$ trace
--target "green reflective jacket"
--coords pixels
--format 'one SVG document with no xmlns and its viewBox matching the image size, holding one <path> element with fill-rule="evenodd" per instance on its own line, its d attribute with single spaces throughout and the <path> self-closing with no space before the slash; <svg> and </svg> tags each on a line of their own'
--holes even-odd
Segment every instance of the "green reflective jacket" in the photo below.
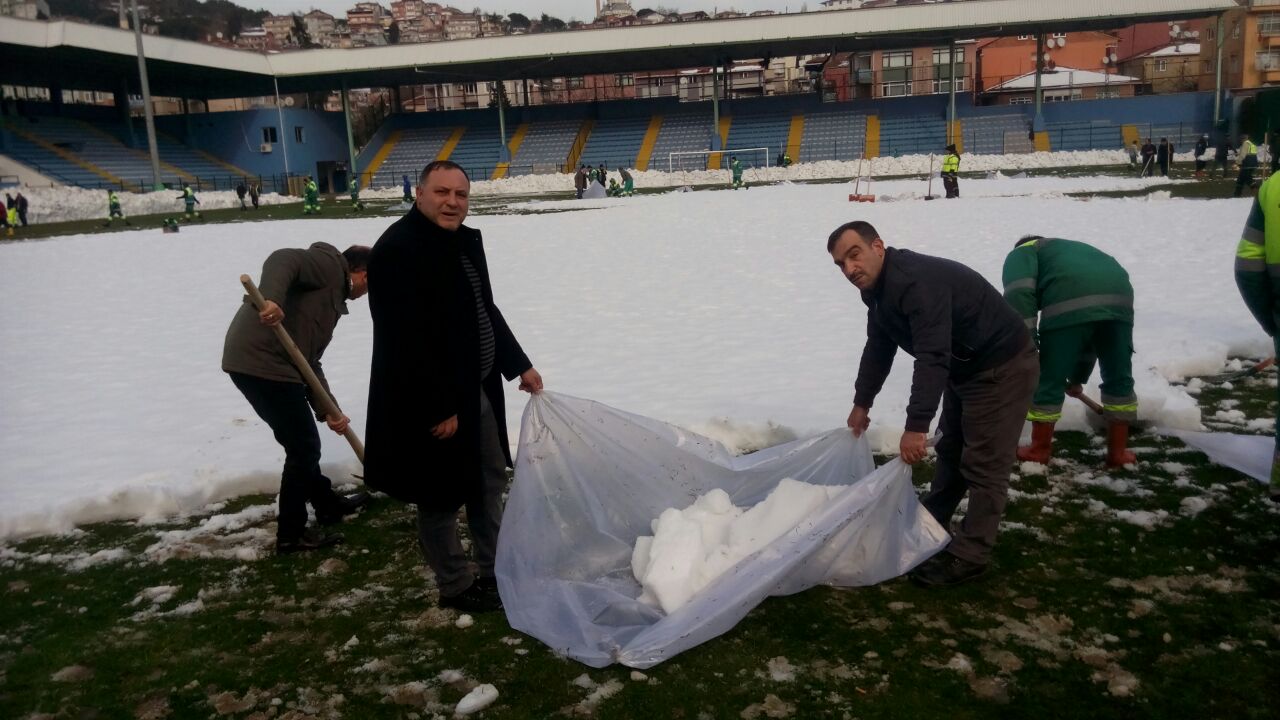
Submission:
<svg viewBox="0 0 1280 720">
<path fill-rule="evenodd" d="M 944 159 L 942 165 L 942 172 L 947 173 L 957 173 L 960 165 L 960 158 L 958 154 L 950 153 Z"/>
<path fill-rule="evenodd" d="M 1280 182 L 1277 174 L 1264 181 L 1258 191 L 1236 251 L 1235 272 L 1237 286 L 1247 306 L 1262 327 L 1272 336 L 1276 336 L 1277 318 L 1280 314 L 1280 253 L 1280 218 L 1276 214 L 1280 209 Z"/>
<path fill-rule="evenodd" d="M 1003 270 L 1004 296 L 1024 319 L 1029 329 L 1036 330 L 1038 313 L 1040 330 L 1051 330 L 1090 322 L 1107 321 L 1133 322 L 1133 289 L 1126 271 L 1114 258 L 1086 243 L 1062 239 L 1038 238 L 1022 243 L 1007 256 Z"/>
</svg>

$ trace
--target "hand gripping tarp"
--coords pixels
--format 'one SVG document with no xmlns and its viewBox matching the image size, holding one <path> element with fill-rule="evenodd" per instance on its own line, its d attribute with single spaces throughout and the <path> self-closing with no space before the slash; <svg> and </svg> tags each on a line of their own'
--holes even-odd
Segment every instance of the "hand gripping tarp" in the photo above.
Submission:
<svg viewBox="0 0 1280 720">
<path fill-rule="evenodd" d="M 523 416 L 514 482 L 504 516 L 497 556 L 498 583 L 510 626 L 589 666 L 602 667 L 615 663 L 646 669 L 729 630 L 766 596 L 793 594 L 818 584 L 864 587 L 901 575 L 946 545 L 947 534 L 920 505 L 912 487 L 909 467 L 896 459 L 876 470 L 867 442 L 844 428 L 736 458 L 713 440 L 661 422 L 569 396 L 542 392 L 531 399 Z M 685 508 L 701 495 L 720 487 L 740 506 L 756 505 L 785 477 L 816 484 L 849 486 L 820 512 L 724 574 L 670 615 L 636 600 L 642 591 L 631 570 L 632 547 L 638 536 L 651 534 L 650 522 L 666 508 Z"/>
</svg>

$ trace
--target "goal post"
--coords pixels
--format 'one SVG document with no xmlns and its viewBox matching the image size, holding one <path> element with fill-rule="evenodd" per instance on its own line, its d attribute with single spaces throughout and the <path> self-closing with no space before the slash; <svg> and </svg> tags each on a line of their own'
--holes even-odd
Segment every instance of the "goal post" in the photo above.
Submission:
<svg viewBox="0 0 1280 720">
<path fill-rule="evenodd" d="M 668 171 L 673 173 L 676 169 L 685 170 L 707 170 L 707 162 L 711 156 L 720 156 L 722 160 L 722 169 L 727 169 L 727 164 L 724 160 L 731 156 L 737 156 L 749 167 L 770 167 L 771 161 L 770 148 L 763 147 L 699 151 L 680 151 L 668 153 Z"/>
</svg>

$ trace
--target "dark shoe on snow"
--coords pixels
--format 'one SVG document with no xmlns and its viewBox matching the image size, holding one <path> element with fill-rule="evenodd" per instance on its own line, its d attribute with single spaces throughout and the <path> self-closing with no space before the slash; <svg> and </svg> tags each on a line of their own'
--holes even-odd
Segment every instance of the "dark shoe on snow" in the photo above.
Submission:
<svg viewBox="0 0 1280 720">
<path fill-rule="evenodd" d="M 278 538 L 276 544 L 276 554 L 281 555 L 314 550 L 336 545 L 344 542 L 344 536 L 339 533 L 330 533 L 316 529 L 308 528 L 297 538 L 289 540 Z"/>
<path fill-rule="evenodd" d="M 986 572 L 988 566 L 963 559 L 945 551 L 932 557 L 913 570 L 908 576 L 915 584 L 925 587 L 943 587 L 957 585 L 978 578 Z"/>
<path fill-rule="evenodd" d="M 366 492 L 358 492 L 348 496 L 339 496 L 336 505 L 324 513 L 317 512 L 316 517 L 318 523 L 325 526 L 341 523 L 345 517 L 352 515 L 369 502 L 371 496 Z"/>
<path fill-rule="evenodd" d="M 496 593 L 491 593 L 483 589 L 477 582 L 458 595 L 448 596 L 441 596 L 438 603 L 440 607 L 456 610 L 465 613 L 477 613 L 498 612 L 504 610 L 501 600 Z"/>
</svg>

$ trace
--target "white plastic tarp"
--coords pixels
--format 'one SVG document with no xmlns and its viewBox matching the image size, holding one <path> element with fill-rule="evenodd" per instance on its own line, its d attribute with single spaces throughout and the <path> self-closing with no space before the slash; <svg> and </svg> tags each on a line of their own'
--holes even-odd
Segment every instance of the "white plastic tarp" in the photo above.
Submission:
<svg viewBox="0 0 1280 720">
<path fill-rule="evenodd" d="M 818 584 L 865 587 L 901 575 L 945 546 L 949 536 L 917 502 L 908 466 L 896 459 L 876 470 L 867 442 L 843 428 L 736 458 L 720 443 L 671 425 L 570 396 L 543 392 L 531 398 L 523 417 L 514 481 L 504 516 L 497 557 L 498 583 L 510 626 L 589 666 L 603 667 L 615 662 L 634 668 L 648 668 L 727 631 L 767 596 L 793 594 Z M 650 522 L 666 508 L 683 508 L 714 488 L 724 489 L 738 507 L 758 504 L 785 477 L 816 484 L 850 486 L 820 512 L 724 574 L 670 615 L 637 600 L 642 589 L 632 574 L 632 548 L 637 537 L 651 534 Z"/>
<path fill-rule="evenodd" d="M 1159 431 L 1178 438 L 1188 445 L 1206 454 L 1212 462 L 1236 470 L 1265 484 L 1269 483 L 1275 444 L 1273 436 L 1235 434 L 1222 432 L 1201 432 L 1173 429 L 1163 429 Z"/>
</svg>

